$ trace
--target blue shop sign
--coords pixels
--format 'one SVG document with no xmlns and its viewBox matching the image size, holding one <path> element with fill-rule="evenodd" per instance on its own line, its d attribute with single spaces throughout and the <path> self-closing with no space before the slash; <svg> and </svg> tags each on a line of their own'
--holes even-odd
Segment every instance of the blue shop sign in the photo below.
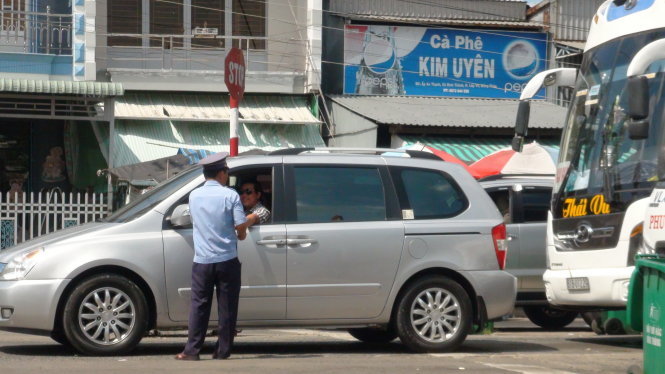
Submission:
<svg viewBox="0 0 665 374">
<path fill-rule="evenodd" d="M 442 28 L 421 28 L 417 27 L 346 25 L 345 30 L 345 62 L 344 94 L 464 97 L 503 98 L 518 98 L 522 89 L 530 78 L 547 67 L 547 34 L 535 32 L 483 31 L 472 31 Z M 537 95 L 544 97 L 544 89 Z"/>
</svg>

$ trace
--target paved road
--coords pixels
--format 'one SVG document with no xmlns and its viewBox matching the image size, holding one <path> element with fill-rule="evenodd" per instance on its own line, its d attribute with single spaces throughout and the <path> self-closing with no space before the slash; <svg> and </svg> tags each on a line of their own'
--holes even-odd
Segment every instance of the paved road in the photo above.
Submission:
<svg viewBox="0 0 665 374">
<path fill-rule="evenodd" d="M 233 356 L 227 361 L 209 360 L 213 343 L 207 343 L 202 360 L 198 362 L 181 362 L 173 360 L 173 356 L 181 350 L 185 341 L 184 332 L 171 332 L 159 337 L 147 337 L 132 355 L 121 357 L 81 357 L 69 349 L 52 342 L 49 338 L 0 332 L 0 370 L 3 374 L 18 373 L 25 374 L 40 373 L 189 373 L 218 373 L 222 372 L 262 374 L 273 373 L 315 373 L 501 373 L 512 374 L 625 373 L 629 366 L 642 364 L 641 336 L 597 336 L 579 319 L 571 327 L 559 332 L 545 332 L 522 318 L 515 318 L 498 324 L 495 334 L 470 336 L 458 352 L 446 354 L 412 354 L 397 341 L 388 345 L 372 346 L 358 342 L 343 332 L 323 330 L 285 330 L 279 329 L 245 330 L 238 339 Z"/>
</svg>

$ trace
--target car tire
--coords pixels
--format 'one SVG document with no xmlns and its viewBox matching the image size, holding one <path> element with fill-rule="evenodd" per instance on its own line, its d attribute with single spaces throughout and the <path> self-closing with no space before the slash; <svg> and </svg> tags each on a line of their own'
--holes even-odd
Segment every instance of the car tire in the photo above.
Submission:
<svg viewBox="0 0 665 374">
<path fill-rule="evenodd" d="M 571 323 L 577 318 L 578 312 L 569 311 L 553 308 L 549 306 L 526 306 L 522 308 L 528 319 L 533 323 L 545 329 L 554 330 L 562 329 Z"/>
<path fill-rule="evenodd" d="M 354 328 L 348 330 L 349 334 L 360 341 L 367 343 L 378 344 L 383 344 L 388 343 L 392 341 L 397 338 L 397 332 L 391 328 L 387 329 L 371 328 Z"/>
<path fill-rule="evenodd" d="M 457 348 L 465 339 L 472 327 L 473 313 L 470 299 L 463 287 L 453 280 L 443 277 L 428 277 L 417 281 L 408 288 L 399 301 L 396 317 L 396 330 L 402 342 L 410 349 L 417 352 L 448 352 Z"/>
<path fill-rule="evenodd" d="M 71 345 L 67 339 L 67 338 L 62 330 L 55 330 L 51 332 L 50 337 L 56 342 L 62 345 L 67 347 L 71 347 Z"/>
<path fill-rule="evenodd" d="M 148 324 L 148 306 L 144 295 L 140 288 L 133 282 L 125 277 L 113 274 L 103 274 L 86 279 L 77 285 L 69 295 L 64 308 L 63 319 L 64 332 L 67 339 L 76 350 L 85 355 L 97 355 L 101 356 L 125 354 L 134 349 L 138 344 L 146 332 Z"/>
</svg>

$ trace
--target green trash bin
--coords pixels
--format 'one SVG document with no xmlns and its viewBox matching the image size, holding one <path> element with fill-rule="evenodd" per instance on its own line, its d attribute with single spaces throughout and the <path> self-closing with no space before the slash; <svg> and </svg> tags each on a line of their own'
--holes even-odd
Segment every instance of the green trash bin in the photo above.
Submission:
<svg viewBox="0 0 665 374">
<path fill-rule="evenodd" d="M 665 373 L 665 342 L 663 338 L 663 331 L 665 327 L 665 259 L 647 255 L 638 257 L 630 284 L 628 306 L 628 319 L 631 326 L 634 330 L 641 331 L 643 336 L 643 365 L 645 374 L 656 374 Z"/>
</svg>

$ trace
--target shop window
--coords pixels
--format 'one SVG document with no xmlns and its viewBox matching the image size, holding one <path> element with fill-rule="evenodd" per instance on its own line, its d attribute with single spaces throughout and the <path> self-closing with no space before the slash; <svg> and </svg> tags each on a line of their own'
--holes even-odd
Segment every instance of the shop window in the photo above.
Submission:
<svg viewBox="0 0 665 374">
<path fill-rule="evenodd" d="M 386 205 L 381 177 L 377 168 L 343 167 L 296 167 L 294 171 L 295 175 L 295 181 L 297 221 L 303 223 L 331 222 L 378 221 L 386 220 Z"/>
<path fill-rule="evenodd" d="M 225 0 L 193 0 L 191 10 L 191 19 L 192 33 L 194 37 L 191 44 L 193 49 L 202 48 L 224 48 L 224 40 L 218 37 L 223 36 L 225 31 L 225 11 L 224 13 L 225 4 Z"/>
<path fill-rule="evenodd" d="M 142 30 L 141 24 L 142 10 L 141 1 L 133 0 L 114 0 L 108 2 L 108 33 L 141 34 Z M 108 46 L 141 46 L 141 37 L 114 37 L 110 36 L 108 39 Z"/>
<path fill-rule="evenodd" d="M 251 37 L 265 37 L 266 33 L 266 2 L 262 1 L 248 0 L 233 0 L 233 36 L 245 36 L 250 37 L 249 46 L 250 49 L 257 49 L 261 50 L 265 49 L 265 40 L 261 39 L 251 39 Z M 247 45 L 247 41 L 243 40 L 241 46 L 239 41 L 234 40 L 234 46 L 245 49 Z"/>
<path fill-rule="evenodd" d="M 150 0 L 150 16 L 149 29 L 151 34 L 156 34 L 172 36 L 184 35 L 183 22 L 183 4 L 178 2 L 165 2 L 158 0 Z M 172 38 L 166 37 L 150 37 L 150 46 L 157 47 L 163 47 L 164 49 L 181 48 L 183 44 L 183 37 L 176 37 Z"/>
</svg>

